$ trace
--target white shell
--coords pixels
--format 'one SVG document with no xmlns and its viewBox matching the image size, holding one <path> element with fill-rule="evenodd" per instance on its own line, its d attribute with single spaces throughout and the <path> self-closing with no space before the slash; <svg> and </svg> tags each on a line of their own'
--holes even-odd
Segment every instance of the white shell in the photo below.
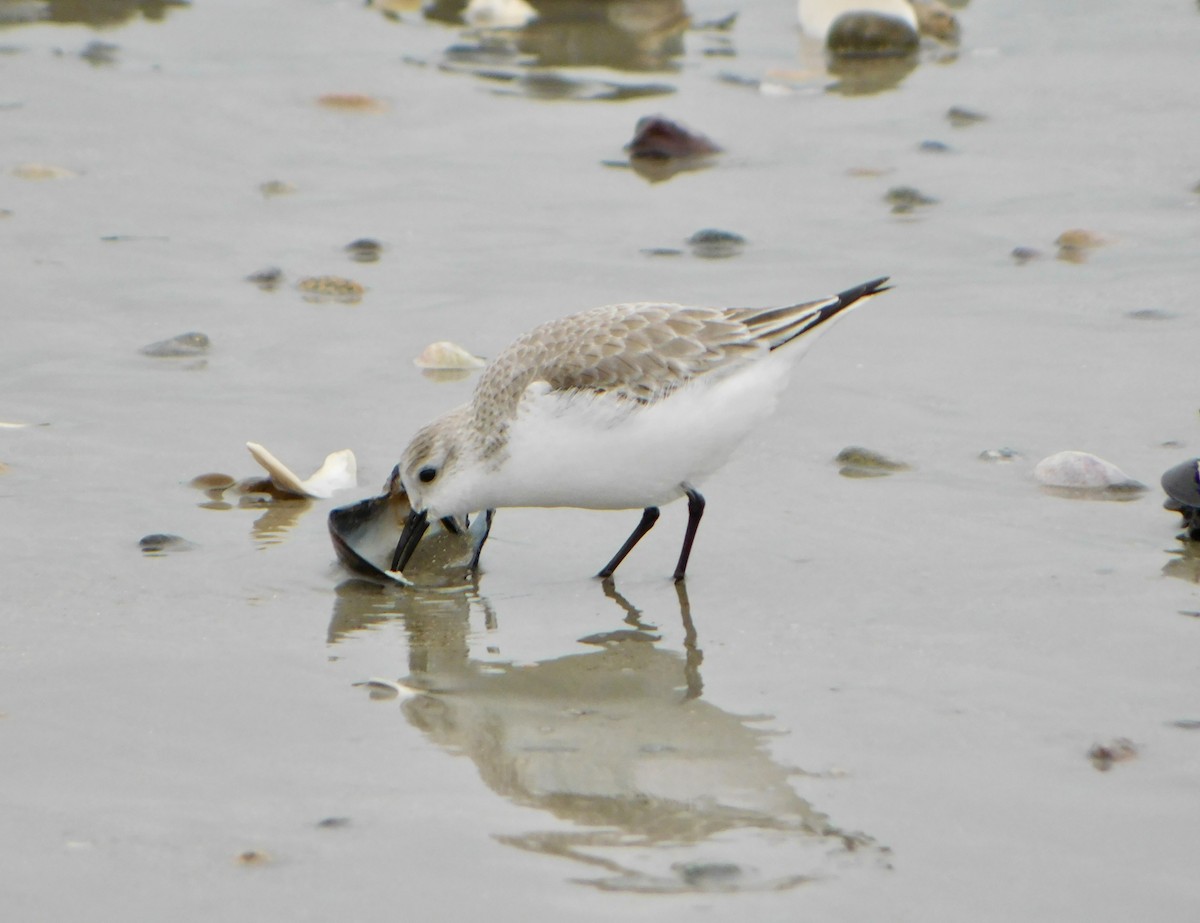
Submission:
<svg viewBox="0 0 1200 923">
<path fill-rule="evenodd" d="M 264 447 L 256 443 L 247 442 L 246 446 L 254 458 L 269 474 L 272 482 L 278 490 L 299 496 L 320 499 L 329 498 L 336 491 L 357 486 L 357 464 L 352 450 L 346 449 L 329 454 L 320 468 L 307 479 L 301 479 Z"/>
<path fill-rule="evenodd" d="M 1084 490 L 1134 490 L 1145 489 L 1145 485 L 1131 478 L 1116 466 L 1092 454 L 1078 451 L 1062 451 L 1041 460 L 1034 468 L 1034 476 L 1041 484 L 1050 487 Z"/>
<path fill-rule="evenodd" d="M 520 28 L 538 17 L 537 11 L 524 0 L 471 0 L 462 15 L 469 26 L 487 28 Z"/>
<path fill-rule="evenodd" d="M 427 346 L 413 362 L 417 367 L 429 370 L 457 370 L 482 368 L 486 365 L 486 361 L 469 353 L 462 347 L 450 341 L 438 341 Z"/>
</svg>

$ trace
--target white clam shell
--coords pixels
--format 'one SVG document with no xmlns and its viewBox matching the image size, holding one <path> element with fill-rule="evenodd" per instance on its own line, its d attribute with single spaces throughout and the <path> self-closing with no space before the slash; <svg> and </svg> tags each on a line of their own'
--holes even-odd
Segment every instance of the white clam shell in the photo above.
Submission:
<svg viewBox="0 0 1200 923">
<path fill-rule="evenodd" d="M 347 448 L 329 454 L 320 468 L 307 479 L 302 479 L 259 443 L 247 442 L 246 446 L 257 462 L 267 471 L 274 486 L 281 491 L 303 497 L 322 499 L 329 498 L 336 491 L 357 486 L 357 464 L 353 452 Z"/>
<path fill-rule="evenodd" d="M 1119 467 L 1092 454 L 1079 451 L 1062 451 L 1041 460 L 1034 468 L 1034 477 L 1042 484 L 1049 487 L 1082 490 L 1143 490 L 1146 486 L 1126 475 Z"/>
<path fill-rule="evenodd" d="M 485 360 L 473 355 L 457 344 L 447 341 L 438 341 L 427 346 L 415 360 L 414 364 L 420 368 L 430 370 L 465 370 L 481 368 L 486 365 Z"/>
</svg>

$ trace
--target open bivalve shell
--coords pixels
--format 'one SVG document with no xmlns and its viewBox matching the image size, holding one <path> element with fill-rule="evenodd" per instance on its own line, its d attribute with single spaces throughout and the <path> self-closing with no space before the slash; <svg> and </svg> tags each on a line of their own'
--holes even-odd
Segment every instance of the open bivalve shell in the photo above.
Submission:
<svg viewBox="0 0 1200 923">
<path fill-rule="evenodd" d="M 382 495 L 331 510 L 327 524 L 337 556 L 345 567 L 356 574 L 392 584 L 442 587 L 463 584 L 487 535 L 488 517 L 481 514 L 468 523 L 456 522 L 453 531 L 443 522 L 433 523 L 403 573 L 391 570 L 391 562 L 411 507 L 407 496 L 400 485 L 398 467 L 393 470 Z"/>
</svg>

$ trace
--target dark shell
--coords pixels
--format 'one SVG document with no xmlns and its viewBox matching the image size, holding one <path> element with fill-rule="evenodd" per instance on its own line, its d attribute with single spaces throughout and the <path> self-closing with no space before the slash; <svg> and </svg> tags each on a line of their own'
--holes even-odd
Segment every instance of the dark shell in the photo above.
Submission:
<svg viewBox="0 0 1200 923">
<path fill-rule="evenodd" d="M 398 582 L 390 575 L 391 561 L 411 507 L 394 471 L 385 494 L 331 510 L 328 526 L 337 557 L 346 568 L 357 574 L 390 583 Z M 480 516 L 467 528 L 452 532 L 441 523 L 434 523 L 418 547 L 405 571 L 405 577 L 423 586 L 443 586 L 463 582 L 467 575 L 467 568 L 486 536 L 486 517 Z"/>
<path fill-rule="evenodd" d="M 1165 493 L 1181 507 L 1200 507 L 1200 459 L 1194 458 L 1168 469 L 1162 476 L 1161 484 Z"/>
<path fill-rule="evenodd" d="M 864 57 L 903 56 L 915 53 L 919 44 L 917 32 L 907 23 L 895 17 L 866 11 L 852 11 L 839 16 L 831 25 L 825 41 L 830 54 L 841 57 Z"/>
</svg>

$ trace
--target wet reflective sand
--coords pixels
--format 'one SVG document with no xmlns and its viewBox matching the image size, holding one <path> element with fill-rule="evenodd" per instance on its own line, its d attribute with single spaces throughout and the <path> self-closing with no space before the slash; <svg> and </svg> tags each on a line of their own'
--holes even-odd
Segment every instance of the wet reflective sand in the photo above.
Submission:
<svg viewBox="0 0 1200 923">
<path fill-rule="evenodd" d="M 0 456 L 0 904 L 11 919 L 326 920 L 382 917 L 626 919 L 1191 920 L 1197 905 L 1199 566 L 1156 488 L 1123 503 L 1072 502 L 1039 489 L 1033 465 L 1061 450 L 1091 451 L 1146 485 L 1200 449 L 1191 365 L 1196 339 L 1198 9 L 1191 3 L 958 4 L 960 44 L 925 43 L 917 55 L 859 66 L 829 61 L 796 31 L 793 3 L 554 3 L 523 30 L 468 29 L 462 4 L 0 3 L 0 424 Z M 827 335 L 801 363 L 779 412 L 705 490 L 709 504 L 681 596 L 668 578 L 686 517 L 673 505 L 608 586 L 590 577 L 631 529 L 637 512 L 500 511 L 476 582 L 424 590 L 378 587 L 338 567 L 325 525 L 330 508 L 377 494 L 415 428 L 468 397 L 475 377 L 427 378 L 411 360 L 445 339 L 487 358 L 540 320 L 630 298 L 730 305 L 774 305 L 886 273 L 897 287 Z M 255 486 L 249 440 L 305 472 L 344 446 L 357 454 L 360 488 L 325 500 L 290 500 Z M 641 118 L 677 120 L 721 149 L 714 157 L 639 164 L 626 148 Z M 840 476 L 847 446 L 903 464 L 879 477 Z M 740 243 L 716 260 L 690 244 L 703 231 Z"/>
</svg>

